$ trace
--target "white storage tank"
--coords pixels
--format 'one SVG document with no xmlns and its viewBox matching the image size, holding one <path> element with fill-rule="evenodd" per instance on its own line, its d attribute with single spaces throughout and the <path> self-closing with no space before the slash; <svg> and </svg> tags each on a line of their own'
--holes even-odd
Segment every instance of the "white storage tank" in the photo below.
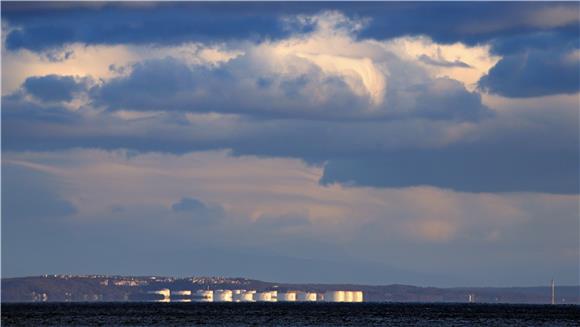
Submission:
<svg viewBox="0 0 580 327">
<path fill-rule="evenodd" d="M 279 292 L 277 296 L 278 301 L 281 302 L 295 302 L 297 299 L 297 293 L 295 292 Z"/>
<path fill-rule="evenodd" d="M 169 298 L 170 296 L 170 290 L 165 288 L 165 289 L 156 290 L 154 291 L 150 291 L 149 293 L 161 295 L 165 298 Z"/>
<path fill-rule="evenodd" d="M 297 301 L 304 302 L 313 302 L 317 301 L 317 293 L 313 292 L 298 292 L 297 295 Z"/>
<path fill-rule="evenodd" d="M 256 295 L 256 301 L 261 302 L 276 302 L 277 298 L 276 299 L 277 292 L 275 291 L 267 291 L 263 292 L 257 292 Z"/>
<path fill-rule="evenodd" d="M 250 290 L 252 291 L 247 291 L 241 294 L 241 298 L 240 301 L 243 302 L 255 302 L 255 297 L 256 291 L 254 290 Z"/>
<path fill-rule="evenodd" d="M 233 292 L 230 290 L 215 290 L 214 293 L 214 302 L 232 302 L 233 298 Z"/>
<path fill-rule="evenodd" d="M 344 302 L 345 298 L 345 292 L 343 291 L 329 291 L 324 293 L 324 298 L 325 302 Z"/>
<path fill-rule="evenodd" d="M 354 292 L 352 291 L 345 291 L 344 294 L 344 302 L 354 302 Z"/>
<path fill-rule="evenodd" d="M 198 301 L 203 302 L 213 302 L 213 297 L 214 293 L 213 290 L 197 290 L 195 294 L 198 299 Z"/>
<path fill-rule="evenodd" d="M 364 301 L 363 294 L 363 292 L 361 291 L 354 291 L 353 302 L 359 302 L 359 303 Z"/>
</svg>

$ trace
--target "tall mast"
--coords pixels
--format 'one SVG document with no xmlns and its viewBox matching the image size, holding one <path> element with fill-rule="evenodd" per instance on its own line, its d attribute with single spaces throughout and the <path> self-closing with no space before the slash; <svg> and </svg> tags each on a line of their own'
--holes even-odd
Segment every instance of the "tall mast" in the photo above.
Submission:
<svg viewBox="0 0 580 327">
<path fill-rule="evenodd" d="M 554 279 L 552 279 L 551 282 L 551 304 L 554 305 L 555 303 L 555 286 Z"/>
</svg>

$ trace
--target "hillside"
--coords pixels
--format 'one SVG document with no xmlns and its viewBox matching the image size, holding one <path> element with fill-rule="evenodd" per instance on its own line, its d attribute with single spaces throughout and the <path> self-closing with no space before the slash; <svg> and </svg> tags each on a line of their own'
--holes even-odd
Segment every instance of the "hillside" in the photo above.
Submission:
<svg viewBox="0 0 580 327">
<path fill-rule="evenodd" d="M 350 289 L 363 291 L 365 301 L 415 302 L 467 302 L 471 293 L 473 302 L 500 303 L 550 303 L 550 289 L 546 287 L 475 288 L 447 288 L 421 287 L 406 285 L 387 285 L 381 286 L 342 284 L 292 284 L 267 282 L 243 278 L 201 277 L 178 278 L 153 276 L 112 276 L 94 275 L 84 276 L 62 275 L 45 275 L 36 277 L 2 278 L 2 302 L 84 302 L 105 301 L 109 302 L 122 301 L 146 301 L 152 299 L 148 292 L 165 288 L 175 291 L 181 290 L 218 289 L 241 289 L 293 291 L 308 291 L 322 293 L 326 291 Z M 580 286 L 557 286 L 556 291 L 556 303 L 561 304 L 580 304 Z"/>
</svg>

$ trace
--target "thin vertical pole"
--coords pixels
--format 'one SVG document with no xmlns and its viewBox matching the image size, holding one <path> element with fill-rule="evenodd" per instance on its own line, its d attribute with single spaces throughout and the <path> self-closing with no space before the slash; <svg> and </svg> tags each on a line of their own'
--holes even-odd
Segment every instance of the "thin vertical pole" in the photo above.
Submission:
<svg viewBox="0 0 580 327">
<path fill-rule="evenodd" d="M 554 305 L 555 303 L 555 288 L 554 279 L 552 279 L 551 282 L 551 304 Z"/>
</svg>

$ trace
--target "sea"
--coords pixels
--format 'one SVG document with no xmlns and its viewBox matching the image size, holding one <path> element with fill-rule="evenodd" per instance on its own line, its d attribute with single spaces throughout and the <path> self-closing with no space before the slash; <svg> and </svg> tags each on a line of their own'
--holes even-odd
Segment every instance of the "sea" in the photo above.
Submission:
<svg viewBox="0 0 580 327">
<path fill-rule="evenodd" d="M 449 304 L 381 303 L 138 303 L 58 303 L 18 304 L 2 303 L 1 326 L 8 326 L 580 326 L 580 305 L 526 305 L 504 304 Z"/>
</svg>

